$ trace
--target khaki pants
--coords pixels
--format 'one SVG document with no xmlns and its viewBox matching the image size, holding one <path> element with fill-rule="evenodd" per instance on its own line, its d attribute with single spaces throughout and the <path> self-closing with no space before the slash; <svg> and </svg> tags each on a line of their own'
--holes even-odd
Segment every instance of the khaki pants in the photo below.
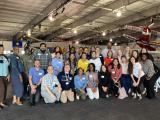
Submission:
<svg viewBox="0 0 160 120">
<path fill-rule="evenodd" d="M 61 100 L 62 103 L 66 103 L 67 101 L 67 99 L 72 102 L 74 101 L 74 93 L 70 90 L 64 90 L 66 91 L 62 91 L 60 100 Z"/>
</svg>

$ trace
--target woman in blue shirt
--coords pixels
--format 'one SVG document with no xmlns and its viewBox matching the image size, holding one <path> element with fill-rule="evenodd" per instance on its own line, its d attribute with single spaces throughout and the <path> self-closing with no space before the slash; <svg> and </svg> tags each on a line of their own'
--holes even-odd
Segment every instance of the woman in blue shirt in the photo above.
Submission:
<svg viewBox="0 0 160 120">
<path fill-rule="evenodd" d="M 86 99 L 86 91 L 85 91 L 87 84 L 87 79 L 85 74 L 84 73 L 83 69 L 81 68 L 78 69 L 78 73 L 74 78 L 74 83 L 76 91 L 76 98 L 79 99 L 79 97 L 84 100 Z"/>
</svg>

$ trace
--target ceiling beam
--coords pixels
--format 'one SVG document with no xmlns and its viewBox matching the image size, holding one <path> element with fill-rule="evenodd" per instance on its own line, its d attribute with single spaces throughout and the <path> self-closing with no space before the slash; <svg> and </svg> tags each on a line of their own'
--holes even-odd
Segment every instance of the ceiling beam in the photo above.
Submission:
<svg viewBox="0 0 160 120">
<path fill-rule="evenodd" d="M 149 17 L 151 17 L 160 13 L 160 9 L 159 5 L 160 5 L 159 3 L 158 5 L 146 10 L 141 11 L 141 14 L 142 12 L 145 16 L 146 17 L 142 16 L 141 16 L 138 14 L 134 14 L 118 20 L 114 21 L 111 23 L 109 23 L 105 25 L 100 28 L 98 28 L 99 32 L 100 31 L 104 31 L 107 30 L 111 31 L 118 28 L 123 26 L 124 25 L 133 23 L 136 24 L 141 23 L 141 24 L 143 23 L 142 18 L 145 21 L 145 19 Z M 93 33 L 96 34 L 98 33 L 92 31 L 88 32 L 85 32 L 80 34 L 74 37 L 68 39 L 73 40 L 79 39 L 82 40 L 84 39 L 83 34 L 87 33 L 88 34 L 84 37 L 90 36 L 93 36 Z M 145 24 L 145 23 L 144 21 L 144 26 Z M 96 30 L 98 29 L 97 28 L 95 29 Z M 117 23 L 119 24 L 114 24 Z"/>
<path fill-rule="evenodd" d="M 69 2 L 71 0 L 54 0 L 53 2 L 42 11 L 40 15 L 38 15 L 32 19 L 29 23 L 24 26 L 21 31 L 25 31 L 31 28 L 32 28 L 41 22 L 45 19 L 46 19 L 46 18 L 51 11 L 59 9 L 61 7 Z"/>
<path fill-rule="evenodd" d="M 55 31 L 52 29 L 55 28 L 56 28 L 62 25 L 60 24 L 67 19 L 70 18 L 72 19 L 72 16 L 70 16 L 70 17 L 64 14 L 63 17 L 61 17 L 57 19 L 52 23 L 49 23 L 51 24 L 49 25 L 54 28 L 48 30 L 46 32 L 42 32 L 39 34 L 35 36 L 37 36 L 41 37 L 52 34 L 53 33 L 51 32 L 56 33 L 52 31 Z M 85 5 L 81 6 L 80 11 L 79 10 L 77 14 L 81 14 L 83 11 L 85 9 L 92 5 L 98 1 L 100 0 L 90 0 L 86 2 Z M 73 1 L 71 2 L 78 4 L 77 2 Z M 62 33 L 65 32 L 65 30 L 64 32 L 62 28 Z M 80 5 L 82 5 L 81 3 Z"/>
<path fill-rule="evenodd" d="M 97 7 L 97 10 L 92 12 L 89 14 L 74 22 L 64 27 L 70 28 L 74 28 L 78 26 L 82 25 L 86 23 L 94 21 L 96 19 L 106 15 L 108 13 L 112 11 L 108 11 L 104 9 Z M 113 10 L 118 8 L 122 7 L 122 1 L 120 0 L 113 0 L 113 2 L 109 4 L 103 6 L 103 8 L 108 8 Z M 69 31 L 63 28 L 61 28 L 57 30 L 52 32 L 52 33 L 45 38 L 46 40 L 53 39 L 53 38 Z M 126 0 L 123 0 L 123 5 L 128 5 L 133 3 L 137 1 L 140 1 L 138 0 L 134 0 L 130 1 Z"/>
</svg>

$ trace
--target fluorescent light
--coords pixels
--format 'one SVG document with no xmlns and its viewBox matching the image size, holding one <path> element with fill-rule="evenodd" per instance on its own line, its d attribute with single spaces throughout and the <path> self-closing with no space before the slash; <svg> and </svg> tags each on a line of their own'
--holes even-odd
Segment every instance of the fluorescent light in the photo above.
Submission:
<svg viewBox="0 0 160 120">
<path fill-rule="evenodd" d="M 111 38 L 108 40 L 111 42 L 114 40 Z"/>
<path fill-rule="evenodd" d="M 113 44 L 116 46 L 117 46 L 117 43 Z"/>
</svg>

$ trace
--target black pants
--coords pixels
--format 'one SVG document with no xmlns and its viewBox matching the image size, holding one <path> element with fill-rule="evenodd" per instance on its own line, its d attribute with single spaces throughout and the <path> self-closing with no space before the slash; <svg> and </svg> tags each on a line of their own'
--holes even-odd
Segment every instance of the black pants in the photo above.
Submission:
<svg viewBox="0 0 160 120">
<path fill-rule="evenodd" d="M 31 87 L 30 90 L 30 102 L 33 106 L 34 105 L 40 101 L 41 95 L 41 86 L 37 86 L 36 91 L 36 93 L 34 94 L 31 93 Z"/>
<path fill-rule="evenodd" d="M 29 95 L 29 88 L 28 90 L 29 80 L 28 82 L 29 79 L 26 73 L 23 72 L 22 74 L 23 80 L 24 91 L 23 94 L 23 99 L 26 99 Z"/>
<path fill-rule="evenodd" d="M 118 91 L 119 87 L 118 89 L 118 83 L 115 84 L 113 80 L 110 81 L 109 89 L 109 93 L 111 93 L 115 95 L 118 95 Z"/>
<path fill-rule="evenodd" d="M 145 77 L 144 76 L 140 78 L 140 80 L 139 85 L 135 87 L 133 85 L 133 92 L 136 93 L 141 94 L 141 91 L 140 86 L 142 82 L 143 84 Z M 138 79 L 138 78 L 134 76 L 134 79 L 137 83 Z"/>
<path fill-rule="evenodd" d="M 146 97 L 150 99 L 155 98 L 155 95 L 154 86 L 157 79 L 156 75 L 153 75 L 150 80 L 146 80 L 145 78 L 144 83 L 146 87 L 147 93 Z"/>
<path fill-rule="evenodd" d="M 100 97 L 105 98 L 108 93 L 108 85 L 104 85 L 100 84 L 98 85 Z M 107 91 L 106 92 L 104 91 L 103 90 L 102 86 L 107 87 Z"/>
</svg>

